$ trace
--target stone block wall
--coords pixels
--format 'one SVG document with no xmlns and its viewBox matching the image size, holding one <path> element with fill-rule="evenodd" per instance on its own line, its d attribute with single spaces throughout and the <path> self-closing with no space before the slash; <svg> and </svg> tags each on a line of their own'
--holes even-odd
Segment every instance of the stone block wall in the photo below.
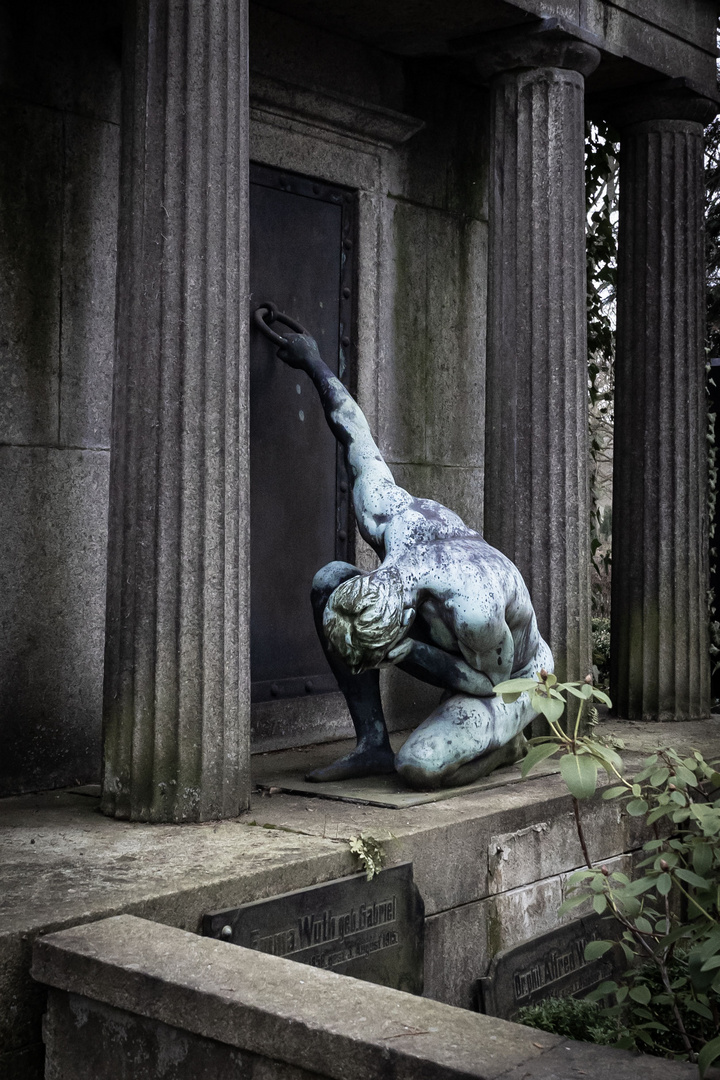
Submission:
<svg viewBox="0 0 720 1080">
<path fill-rule="evenodd" d="M 120 5 L 80 2 L 69 6 L 38 0 L 26 5 L 4 5 L 1 15 L 0 158 L 0 500 L 0 736 L 4 747 L 0 794 L 95 780 L 99 773 L 108 463 L 112 374 L 119 131 Z"/>
</svg>

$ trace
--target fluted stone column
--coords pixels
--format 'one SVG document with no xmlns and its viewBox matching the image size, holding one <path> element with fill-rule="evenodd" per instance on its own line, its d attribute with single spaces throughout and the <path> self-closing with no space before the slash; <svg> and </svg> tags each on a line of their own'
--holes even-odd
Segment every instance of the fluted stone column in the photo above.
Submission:
<svg viewBox="0 0 720 1080">
<path fill-rule="evenodd" d="M 103 812 L 142 821 L 194 821 L 233 816 L 248 804 L 249 718 L 247 622 L 248 539 L 247 482 L 247 67 L 246 0 L 137 0 L 128 16 L 125 41 L 116 370 L 114 392 L 104 716 Z"/>
<path fill-rule="evenodd" d="M 705 279 L 703 239 L 704 186 L 703 173 L 703 127 L 717 110 L 711 103 L 680 88 L 674 92 L 633 94 L 629 104 L 610 113 L 621 129 L 619 249 L 614 450 L 611 695 L 618 714 L 631 719 L 680 720 L 706 716 L 709 712 L 707 474 L 704 332 Z"/>
<path fill-rule="evenodd" d="M 516 38 L 513 47 L 495 54 L 495 64 L 504 66 L 491 81 L 491 156 L 489 219 L 489 288 L 485 488 L 485 537 L 517 563 L 530 589 L 540 628 L 549 642 L 561 677 L 583 678 L 591 669 L 585 234 L 584 160 L 584 79 L 600 58 L 596 48 L 557 27 L 557 20 L 545 20 L 549 27 Z"/>
</svg>

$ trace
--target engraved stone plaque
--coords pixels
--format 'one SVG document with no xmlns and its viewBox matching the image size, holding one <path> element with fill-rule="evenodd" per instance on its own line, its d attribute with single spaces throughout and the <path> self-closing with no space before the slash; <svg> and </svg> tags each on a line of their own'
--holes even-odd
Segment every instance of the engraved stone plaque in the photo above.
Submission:
<svg viewBox="0 0 720 1080">
<path fill-rule="evenodd" d="M 479 1011 L 510 1020 L 514 1019 L 519 1009 L 551 997 L 584 997 L 604 980 L 614 978 L 628 967 L 615 947 L 595 961 L 585 962 L 584 947 L 594 939 L 607 940 L 616 937 L 618 932 L 613 921 L 593 914 L 559 927 L 555 930 L 531 939 L 505 951 L 493 958 L 487 976 L 478 980 Z"/>
<path fill-rule="evenodd" d="M 382 870 L 370 882 L 363 873 L 240 906 L 234 909 L 206 914 L 203 919 L 203 933 L 239 945 L 415 994 L 422 994 L 423 983 L 424 904 L 413 879 L 412 862 Z"/>
</svg>

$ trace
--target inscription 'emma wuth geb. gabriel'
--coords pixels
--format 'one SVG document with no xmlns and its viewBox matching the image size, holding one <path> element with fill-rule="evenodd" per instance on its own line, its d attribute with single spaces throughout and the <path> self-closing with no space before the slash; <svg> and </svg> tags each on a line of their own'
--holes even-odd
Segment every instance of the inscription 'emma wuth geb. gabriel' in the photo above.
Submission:
<svg viewBox="0 0 720 1080">
<path fill-rule="evenodd" d="M 208 915 L 203 920 L 203 933 L 247 948 L 415 993 L 422 993 L 424 905 L 412 878 L 412 864 L 408 863 L 382 871 L 370 881 L 361 874 Z"/>
<path fill-rule="evenodd" d="M 274 955 L 295 959 L 295 953 L 311 951 L 307 962 L 313 966 L 333 967 L 344 961 L 399 944 L 400 940 L 397 924 L 397 894 L 393 894 L 377 903 L 360 905 L 337 915 L 329 908 L 299 916 L 293 925 L 272 934 L 267 934 L 257 927 L 250 931 L 251 948 Z M 366 931 L 383 928 L 378 934 L 367 939 Z M 327 948 L 336 944 L 340 947 L 332 951 Z M 363 940 L 352 940 L 362 934 Z"/>
</svg>

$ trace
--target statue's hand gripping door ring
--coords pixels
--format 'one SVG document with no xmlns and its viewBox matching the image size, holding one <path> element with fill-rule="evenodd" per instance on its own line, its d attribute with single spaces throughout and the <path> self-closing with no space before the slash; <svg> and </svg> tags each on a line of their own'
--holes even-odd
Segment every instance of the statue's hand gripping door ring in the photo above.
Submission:
<svg viewBox="0 0 720 1080">
<path fill-rule="evenodd" d="M 272 323 L 280 323 L 297 333 L 306 336 L 310 336 L 308 332 L 301 324 L 284 313 L 278 312 L 273 304 L 269 302 L 258 306 L 253 313 L 253 321 L 257 329 L 278 347 L 282 347 L 288 344 L 287 339 L 270 328 Z"/>
</svg>

